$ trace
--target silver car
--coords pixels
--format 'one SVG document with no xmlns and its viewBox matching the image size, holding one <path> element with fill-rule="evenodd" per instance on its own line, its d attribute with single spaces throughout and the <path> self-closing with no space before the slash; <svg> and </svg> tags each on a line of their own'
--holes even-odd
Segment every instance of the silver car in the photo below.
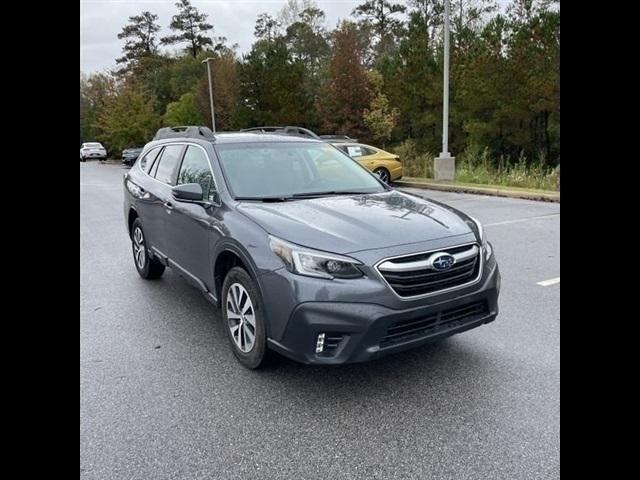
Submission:
<svg viewBox="0 0 640 480">
<path fill-rule="evenodd" d="M 92 158 L 96 158 L 100 160 L 107 160 L 107 151 L 101 143 L 95 142 L 89 142 L 87 143 L 83 143 L 80 152 L 80 161 L 84 162 L 88 159 Z"/>
</svg>

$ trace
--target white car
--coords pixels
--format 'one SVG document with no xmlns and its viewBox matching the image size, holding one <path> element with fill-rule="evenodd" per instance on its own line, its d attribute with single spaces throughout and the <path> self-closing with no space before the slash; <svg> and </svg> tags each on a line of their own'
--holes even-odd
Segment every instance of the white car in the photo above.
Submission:
<svg viewBox="0 0 640 480">
<path fill-rule="evenodd" d="M 107 154 L 106 150 L 101 143 L 95 142 L 90 142 L 88 143 L 83 143 L 80 152 L 80 160 L 84 162 L 85 161 L 90 158 L 97 158 L 101 160 L 107 160 Z"/>
</svg>

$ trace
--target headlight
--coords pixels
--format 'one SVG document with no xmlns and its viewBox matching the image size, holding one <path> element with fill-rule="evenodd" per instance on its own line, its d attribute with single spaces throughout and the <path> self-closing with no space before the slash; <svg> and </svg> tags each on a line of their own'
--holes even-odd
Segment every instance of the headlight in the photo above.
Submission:
<svg viewBox="0 0 640 480">
<path fill-rule="evenodd" d="M 272 236 L 270 236 L 270 249 L 279 257 L 280 257 L 289 271 L 302 275 L 328 279 L 339 278 L 345 279 L 362 277 L 363 273 L 356 267 L 361 263 L 354 259 L 347 257 L 309 249 L 292 244 Z"/>
<path fill-rule="evenodd" d="M 492 246 L 487 240 L 482 224 L 476 219 L 472 217 L 469 217 L 475 224 L 477 228 L 478 234 L 480 238 L 482 249 L 485 254 L 485 261 L 491 257 L 492 253 Z"/>
</svg>

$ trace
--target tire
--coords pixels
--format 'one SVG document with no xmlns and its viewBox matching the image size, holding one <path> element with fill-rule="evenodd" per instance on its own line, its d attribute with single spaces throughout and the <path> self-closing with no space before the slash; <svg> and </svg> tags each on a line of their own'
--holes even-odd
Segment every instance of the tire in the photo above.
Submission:
<svg viewBox="0 0 640 480">
<path fill-rule="evenodd" d="M 234 355 L 243 366 L 250 369 L 256 369 L 265 364 L 267 356 L 266 335 L 261 298 L 255 283 L 247 272 L 242 267 L 233 267 L 226 276 L 223 283 L 221 302 L 222 316 L 224 324 Z M 250 342 L 253 335 L 253 343 Z"/>
<path fill-rule="evenodd" d="M 381 167 L 374 169 L 373 173 L 377 175 L 380 179 L 382 181 L 387 184 L 390 184 L 391 180 L 390 174 L 388 170 L 385 168 Z"/>
<path fill-rule="evenodd" d="M 140 219 L 136 218 L 132 226 L 132 233 L 131 233 L 133 257 L 136 269 L 141 277 L 148 280 L 160 278 L 164 272 L 165 266 L 156 259 L 151 257 L 148 253 L 146 245 L 144 231 Z"/>
</svg>

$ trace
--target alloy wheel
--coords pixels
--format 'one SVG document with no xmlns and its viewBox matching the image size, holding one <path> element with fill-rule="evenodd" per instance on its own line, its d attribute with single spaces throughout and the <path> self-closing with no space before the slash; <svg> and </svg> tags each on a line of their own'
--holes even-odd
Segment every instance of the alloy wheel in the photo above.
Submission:
<svg viewBox="0 0 640 480">
<path fill-rule="evenodd" d="M 226 305 L 228 326 L 230 330 L 234 342 L 241 352 L 246 353 L 251 351 L 255 343 L 256 330 L 255 321 L 255 310 L 247 290 L 239 283 L 233 283 L 230 287 L 227 293 Z"/>
<path fill-rule="evenodd" d="M 377 174 L 381 181 L 385 182 L 383 183 L 388 183 L 389 181 L 389 175 L 386 170 L 382 169 L 380 169 L 375 172 Z"/>
<path fill-rule="evenodd" d="M 140 227 L 136 227 L 133 234 L 133 241 L 134 257 L 138 268 L 142 270 L 144 268 L 146 260 L 146 251 L 144 241 L 144 237 L 142 231 Z"/>
</svg>

